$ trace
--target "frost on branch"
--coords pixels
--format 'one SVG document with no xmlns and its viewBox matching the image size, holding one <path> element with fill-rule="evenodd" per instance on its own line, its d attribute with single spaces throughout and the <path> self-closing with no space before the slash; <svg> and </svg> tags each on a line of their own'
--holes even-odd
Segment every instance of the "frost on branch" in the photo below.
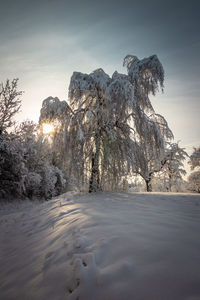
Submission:
<svg viewBox="0 0 200 300">
<path fill-rule="evenodd" d="M 48 121 L 50 122 L 56 120 L 56 119 L 60 120 L 65 119 L 68 112 L 70 108 L 66 101 L 61 101 L 56 97 L 54 98 L 50 96 L 51 97 L 49 97 L 43 101 L 41 110 L 40 111 L 40 118 L 39 123 L 40 123 Z"/>
<path fill-rule="evenodd" d="M 107 87 L 108 86 L 111 79 L 110 78 L 102 69 L 98 69 L 93 72 L 88 75 L 89 74 L 83 74 L 79 72 L 74 72 L 71 78 L 69 89 L 69 97 L 71 106 L 75 109 L 79 106 L 79 111 L 84 105 L 85 101 L 87 101 L 89 97 L 92 99 L 103 96 Z"/>
<path fill-rule="evenodd" d="M 124 60 L 124 64 L 127 68 L 130 82 L 134 85 L 135 89 L 135 94 L 140 104 L 144 108 L 152 110 L 153 109 L 150 100 L 148 96 L 151 92 L 154 96 L 159 89 L 159 86 L 163 92 L 164 84 L 164 70 L 161 64 L 156 55 L 153 55 L 148 58 L 143 58 L 145 59 L 140 60 L 135 56 L 127 55 Z"/>
<path fill-rule="evenodd" d="M 111 79 L 102 69 L 98 69 L 94 71 L 90 74 L 90 75 L 94 81 L 95 83 L 96 88 L 100 91 L 101 91 L 103 97 L 103 95 L 104 95 L 107 88 L 111 81 Z"/>
<path fill-rule="evenodd" d="M 128 106 L 134 105 L 134 100 L 135 102 L 134 95 L 134 88 L 132 84 L 129 81 L 127 77 L 120 76 L 116 71 L 112 76 L 112 80 L 105 92 L 105 99 L 110 100 L 111 104 L 115 104 L 115 108 L 118 110 L 123 109 L 128 109 Z"/>
<path fill-rule="evenodd" d="M 124 62 L 124 66 L 127 66 L 128 72 L 131 82 L 132 82 L 137 85 L 141 86 L 147 91 L 145 92 L 152 93 L 154 96 L 157 91 L 158 91 L 160 85 L 161 89 L 163 89 L 164 85 L 164 70 L 161 64 L 156 55 L 153 55 L 147 58 L 140 60 L 135 56 L 131 56 L 129 55 L 125 57 Z"/>
</svg>

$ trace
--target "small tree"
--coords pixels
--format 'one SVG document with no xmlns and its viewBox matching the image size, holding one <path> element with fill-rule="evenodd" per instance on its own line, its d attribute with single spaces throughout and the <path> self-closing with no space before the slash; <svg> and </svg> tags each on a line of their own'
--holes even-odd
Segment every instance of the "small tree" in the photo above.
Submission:
<svg viewBox="0 0 200 300">
<path fill-rule="evenodd" d="M 21 101 L 20 96 L 22 95 L 22 91 L 17 91 L 18 85 L 18 79 L 14 79 L 10 82 L 8 79 L 5 84 L 1 83 L 0 86 L 0 133 L 11 127 L 16 123 L 13 119 L 13 118 L 20 109 L 21 105 Z"/>
<path fill-rule="evenodd" d="M 174 143 L 172 144 L 170 143 L 168 148 L 166 152 L 167 156 L 166 155 L 167 160 L 164 168 L 164 172 L 165 172 L 168 179 L 168 183 L 167 183 L 166 187 L 168 191 L 172 191 L 172 186 L 177 187 L 176 189 L 178 189 L 178 185 L 182 183 L 183 179 L 181 176 L 186 175 L 186 171 L 185 171 L 183 162 L 188 156 L 184 149 L 179 147 L 178 143 Z"/>
<path fill-rule="evenodd" d="M 194 150 L 191 156 L 190 155 L 190 159 L 189 164 L 191 165 L 191 169 L 194 170 L 195 168 L 199 168 L 200 166 L 200 147 L 195 148 L 194 146 Z"/>
<path fill-rule="evenodd" d="M 154 179 L 155 185 L 157 180 L 159 185 L 162 191 L 172 191 L 172 189 L 178 191 L 182 189 L 183 184 L 183 180 L 182 176 L 186 174 L 186 171 L 185 171 L 183 162 L 186 158 L 188 156 L 184 149 L 179 147 L 178 143 L 168 143 L 165 152 L 165 159 L 162 161 L 164 162 L 163 166 L 161 170 Z"/>
<path fill-rule="evenodd" d="M 188 180 L 189 184 L 188 189 L 191 191 L 195 192 L 200 193 L 200 170 L 198 170 L 193 172 L 189 175 Z"/>
<path fill-rule="evenodd" d="M 194 150 L 190 158 L 189 164 L 191 165 L 191 170 L 195 170 L 196 171 L 192 172 L 188 178 L 189 186 L 189 190 L 194 191 L 200 193 L 200 147 L 195 148 L 194 146 Z"/>
</svg>

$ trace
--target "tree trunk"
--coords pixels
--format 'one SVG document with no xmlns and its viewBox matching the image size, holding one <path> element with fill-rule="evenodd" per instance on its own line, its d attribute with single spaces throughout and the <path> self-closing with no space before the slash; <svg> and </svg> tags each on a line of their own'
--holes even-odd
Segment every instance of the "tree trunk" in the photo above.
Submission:
<svg viewBox="0 0 200 300">
<path fill-rule="evenodd" d="M 96 133 L 96 150 L 94 154 L 93 155 L 92 160 L 92 164 L 91 175 L 89 183 L 89 193 L 94 192 L 96 192 L 100 190 L 100 175 L 99 166 L 100 148 L 100 131 L 97 135 Z"/>
<path fill-rule="evenodd" d="M 145 179 L 146 187 L 147 192 L 152 192 L 151 178 L 147 179 Z"/>
<path fill-rule="evenodd" d="M 169 169 L 169 192 L 171 192 L 172 186 L 172 176 L 170 168 Z"/>
</svg>

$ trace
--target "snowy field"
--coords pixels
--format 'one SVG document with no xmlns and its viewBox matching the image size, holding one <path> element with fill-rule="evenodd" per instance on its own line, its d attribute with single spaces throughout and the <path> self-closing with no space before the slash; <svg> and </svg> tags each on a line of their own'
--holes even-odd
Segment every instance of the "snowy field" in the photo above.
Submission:
<svg viewBox="0 0 200 300">
<path fill-rule="evenodd" d="M 38 300 L 42 299 L 97 300 L 152 300 L 200 300 L 200 196 L 188 194 L 130 193 L 105 193 L 81 195 L 68 193 L 51 201 L 43 203 L 26 202 L 19 204 L 6 204 L 0 206 L 0 299 Z"/>
</svg>

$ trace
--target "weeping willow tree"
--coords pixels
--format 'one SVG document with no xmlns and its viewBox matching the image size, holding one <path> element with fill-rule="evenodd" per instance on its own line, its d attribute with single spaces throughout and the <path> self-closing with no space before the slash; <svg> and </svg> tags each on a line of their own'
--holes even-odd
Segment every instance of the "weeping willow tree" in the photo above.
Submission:
<svg viewBox="0 0 200 300">
<path fill-rule="evenodd" d="M 72 76 L 69 88 L 69 95 L 70 103 L 73 113 L 68 129 L 70 133 L 73 151 L 73 157 L 72 161 L 82 180 L 88 182 L 90 192 L 97 191 L 107 187 L 115 188 L 123 176 L 127 176 L 136 173 L 140 174 L 146 182 L 148 191 L 151 191 L 151 176 L 152 172 L 161 168 L 164 160 L 165 146 L 166 141 L 173 138 L 172 132 L 168 127 L 166 120 L 161 116 L 155 113 L 150 101 L 149 96 L 151 94 L 155 95 L 159 88 L 163 89 L 164 75 L 164 71 L 162 66 L 156 55 L 140 60 L 135 56 L 127 55 L 124 60 L 124 64 L 127 68 L 128 74 L 120 74 L 116 72 L 110 78 L 101 68 L 90 74 L 83 74 L 75 71 Z"/>
</svg>

